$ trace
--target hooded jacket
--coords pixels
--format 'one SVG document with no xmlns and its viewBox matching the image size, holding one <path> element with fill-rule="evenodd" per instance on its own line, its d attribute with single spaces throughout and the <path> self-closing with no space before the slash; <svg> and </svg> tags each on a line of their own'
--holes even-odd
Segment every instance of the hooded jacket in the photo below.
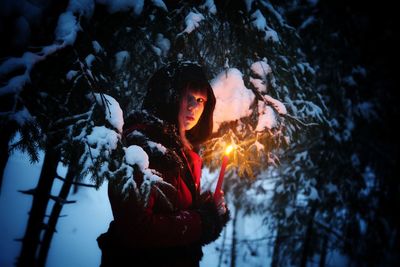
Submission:
<svg viewBox="0 0 400 267">
<path fill-rule="evenodd" d="M 175 64 L 172 69 L 168 68 L 157 73 L 165 76 L 164 87 L 160 88 L 152 84 L 157 75 L 153 76 L 149 83 L 149 90 L 144 103 L 145 111 L 138 111 L 131 113 L 125 121 L 122 143 L 126 147 L 136 145 L 142 148 L 149 157 L 149 169 L 155 170 L 163 180 L 163 183 L 156 183 L 150 187 L 148 196 L 132 193 L 127 196 L 122 193 L 124 185 L 120 179 L 110 179 L 108 192 L 114 218 L 107 233 L 101 235 L 98 239 L 99 246 L 102 250 L 102 266 L 122 266 L 125 261 L 133 261 L 132 266 L 197 266 L 202 256 L 201 246 L 216 239 L 227 221 L 227 217 L 221 220 L 213 201 L 205 201 L 204 196 L 200 196 L 200 181 L 202 161 L 196 152 L 184 149 L 177 130 L 177 109 L 180 92 L 175 75 L 182 75 Z M 136 168 L 134 173 L 136 186 L 140 188 L 143 184 L 143 174 Z M 150 101 L 156 95 L 156 90 L 161 91 L 156 100 Z"/>
<path fill-rule="evenodd" d="M 166 125 L 148 113 L 133 113 L 129 118 L 124 131 L 124 141 L 126 146 L 135 145 L 142 147 L 149 157 L 149 168 L 156 170 L 168 185 L 162 184 L 152 188 L 149 197 L 145 200 L 134 194 L 130 194 L 127 198 L 121 191 L 121 181 L 113 180 L 109 181 L 109 198 L 113 213 L 114 220 L 110 227 L 106 246 L 110 249 L 120 251 L 112 256 L 113 261 L 134 256 L 137 267 L 139 261 L 145 266 L 151 262 L 153 266 L 195 266 L 202 256 L 200 240 L 201 236 L 201 216 L 196 210 L 196 201 L 199 197 L 201 166 L 201 159 L 194 151 L 184 152 L 176 133 L 175 127 Z M 139 174 L 136 179 L 137 187 L 142 186 Z"/>
</svg>

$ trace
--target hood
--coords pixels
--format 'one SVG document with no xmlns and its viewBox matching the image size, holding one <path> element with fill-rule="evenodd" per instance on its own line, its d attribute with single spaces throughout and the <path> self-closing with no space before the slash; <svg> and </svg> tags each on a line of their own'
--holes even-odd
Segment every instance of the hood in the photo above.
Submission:
<svg viewBox="0 0 400 267">
<path fill-rule="evenodd" d="M 198 63 L 187 61 L 183 61 L 179 62 L 172 62 L 156 71 L 150 79 L 148 83 L 147 92 L 143 102 L 142 108 L 159 118 L 172 124 L 178 126 L 179 101 L 184 90 L 188 83 L 204 83 L 207 79 L 204 74 L 204 70 Z"/>
</svg>

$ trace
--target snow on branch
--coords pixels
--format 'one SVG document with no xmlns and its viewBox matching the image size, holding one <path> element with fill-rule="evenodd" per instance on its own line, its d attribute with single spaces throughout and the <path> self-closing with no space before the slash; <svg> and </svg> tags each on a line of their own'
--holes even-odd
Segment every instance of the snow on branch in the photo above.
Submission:
<svg viewBox="0 0 400 267">
<path fill-rule="evenodd" d="M 168 199 L 162 192 L 157 185 L 158 184 L 165 185 L 169 187 L 174 188 L 173 186 L 163 180 L 159 173 L 155 170 L 149 168 L 149 158 L 148 154 L 144 151 L 142 147 L 135 145 L 131 145 L 131 146 L 123 148 L 125 154 L 124 158 L 124 162 L 121 166 L 126 169 L 126 178 L 123 187 L 122 191 L 127 197 L 131 191 L 131 190 L 142 200 L 145 206 L 147 206 L 149 197 L 152 189 L 153 188 L 162 193 L 161 196 L 169 203 Z M 138 189 L 136 181 L 138 175 L 143 176 L 143 181 Z M 138 174 L 137 171 L 140 171 L 141 174 Z M 133 167 L 137 166 L 138 170 Z"/>
<path fill-rule="evenodd" d="M 97 0 L 98 3 L 106 5 L 107 8 L 110 13 L 114 13 L 122 11 L 126 11 L 133 10 L 134 16 L 138 16 L 142 13 L 144 5 L 144 0 L 134 0 L 136 1 L 128 0 L 117 0 L 119 1 L 113 0 Z"/>
<path fill-rule="evenodd" d="M 250 107 L 255 98 L 254 93 L 244 85 L 243 76 L 239 70 L 235 68 L 232 68 L 222 72 L 210 82 L 213 89 L 217 101 L 214 113 L 214 124 L 213 131 L 217 132 L 221 123 L 227 121 L 234 121 L 250 115 L 251 111 Z"/>
<path fill-rule="evenodd" d="M 200 22 L 206 18 L 200 13 L 196 13 L 191 11 L 186 17 L 185 20 L 186 27 L 183 32 L 182 32 L 178 35 L 185 33 L 189 34 L 198 27 Z"/>
<path fill-rule="evenodd" d="M 114 127 L 118 130 L 119 133 L 122 133 L 123 124 L 124 124 L 123 116 L 123 112 L 119 104 L 115 99 L 110 96 L 105 94 L 95 93 L 95 96 L 97 103 L 105 108 L 105 117 L 108 122 Z"/>
<path fill-rule="evenodd" d="M 252 25 L 259 31 L 263 32 L 265 33 L 264 37 L 264 41 L 266 41 L 266 42 L 270 40 L 277 43 L 280 43 L 280 39 L 277 32 L 268 26 L 265 18 L 261 11 L 257 9 L 251 16 L 252 20 L 253 18 Z"/>
</svg>

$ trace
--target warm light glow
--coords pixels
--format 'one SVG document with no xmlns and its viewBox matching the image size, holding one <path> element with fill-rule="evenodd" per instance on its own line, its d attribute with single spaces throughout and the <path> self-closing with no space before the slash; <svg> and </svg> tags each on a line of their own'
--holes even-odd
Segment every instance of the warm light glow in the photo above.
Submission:
<svg viewBox="0 0 400 267">
<path fill-rule="evenodd" d="M 229 145 L 225 150 L 225 155 L 229 155 L 232 150 L 233 150 L 233 146 L 231 145 Z"/>
</svg>

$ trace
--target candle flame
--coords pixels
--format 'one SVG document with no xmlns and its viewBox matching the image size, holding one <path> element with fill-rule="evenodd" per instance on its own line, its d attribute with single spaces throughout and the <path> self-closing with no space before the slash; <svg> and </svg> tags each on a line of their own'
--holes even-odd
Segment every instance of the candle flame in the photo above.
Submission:
<svg viewBox="0 0 400 267">
<path fill-rule="evenodd" d="M 233 150 L 233 146 L 231 145 L 229 145 L 225 150 L 225 155 L 229 155 L 232 150 Z"/>
</svg>

